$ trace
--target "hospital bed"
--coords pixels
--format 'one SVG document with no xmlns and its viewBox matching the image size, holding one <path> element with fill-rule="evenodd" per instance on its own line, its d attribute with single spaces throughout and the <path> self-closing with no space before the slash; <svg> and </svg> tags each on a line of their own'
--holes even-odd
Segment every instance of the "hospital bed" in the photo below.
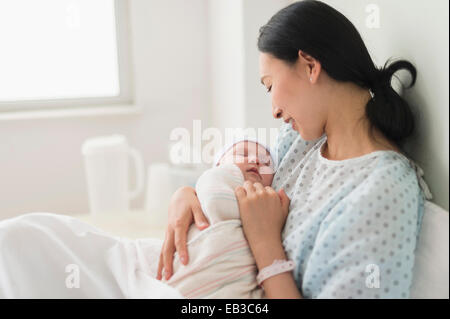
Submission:
<svg viewBox="0 0 450 319">
<path fill-rule="evenodd" d="M 430 201 L 426 201 L 424 214 L 421 231 L 417 248 L 413 284 L 411 292 L 411 298 L 417 299 L 428 298 L 449 298 L 449 213 Z M 133 211 L 126 214 L 121 214 L 114 216 L 106 216 L 78 215 L 76 217 L 114 235 L 135 239 L 148 237 L 155 238 L 164 239 L 164 235 L 165 227 L 161 226 L 157 227 L 153 226 L 148 212 L 144 211 Z"/>
</svg>

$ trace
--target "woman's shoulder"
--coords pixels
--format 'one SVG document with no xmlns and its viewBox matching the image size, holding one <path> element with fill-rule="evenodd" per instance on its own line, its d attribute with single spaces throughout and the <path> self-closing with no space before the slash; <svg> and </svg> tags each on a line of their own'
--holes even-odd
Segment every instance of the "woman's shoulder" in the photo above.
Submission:
<svg viewBox="0 0 450 319">
<path fill-rule="evenodd" d="M 361 205 L 367 205 L 367 209 L 371 208 L 375 211 L 390 211 L 394 213 L 401 213 L 406 216 L 417 218 L 420 225 L 421 216 L 423 212 L 424 196 L 422 191 L 414 168 L 406 156 L 394 151 L 387 151 L 383 152 L 379 152 L 379 155 L 372 170 L 368 173 L 366 178 L 350 197 L 350 203 Z"/>
<path fill-rule="evenodd" d="M 368 177 L 375 181 L 380 179 L 386 182 L 402 185 L 407 184 L 415 184 L 418 188 L 417 178 L 416 173 L 410 161 L 407 157 L 402 154 L 398 152 L 389 150 L 390 151 L 381 151 L 377 152 L 377 159 L 374 166 L 372 171 Z"/>
<path fill-rule="evenodd" d="M 420 188 L 416 174 L 416 172 L 406 156 L 394 151 L 379 151 L 373 159 L 373 165 L 370 166 L 370 170 L 366 173 L 364 181 L 361 185 L 360 191 L 375 193 L 381 192 L 388 194 L 390 190 L 402 193 L 401 192 L 406 190 L 407 193 L 412 192 L 419 193 Z"/>
</svg>

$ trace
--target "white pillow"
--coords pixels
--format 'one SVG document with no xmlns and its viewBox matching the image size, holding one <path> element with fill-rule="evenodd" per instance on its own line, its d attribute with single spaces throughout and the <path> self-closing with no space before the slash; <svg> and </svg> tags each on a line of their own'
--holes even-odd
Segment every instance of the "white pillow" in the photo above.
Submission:
<svg viewBox="0 0 450 319">
<path fill-rule="evenodd" d="M 410 298 L 416 299 L 441 298 L 449 299 L 449 213 L 435 204 L 429 201 L 425 201 L 425 209 L 416 253 L 412 288 Z"/>
</svg>

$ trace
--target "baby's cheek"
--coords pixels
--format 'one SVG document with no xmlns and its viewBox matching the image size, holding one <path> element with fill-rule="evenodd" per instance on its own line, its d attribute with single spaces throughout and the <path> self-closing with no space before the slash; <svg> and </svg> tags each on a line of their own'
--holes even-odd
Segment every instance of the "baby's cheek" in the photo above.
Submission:
<svg viewBox="0 0 450 319">
<path fill-rule="evenodd" d="M 244 180 L 247 180 L 248 176 L 245 169 L 245 165 L 240 163 L 232 163 L 235 164 L 240 169 L 242 174 L 244 178 Z"/>
<path fill-rule="evenodd" d="M 263 185 L 266 186 L 271 186 L 273 179 L 274 174 L 262 174 L 261 177 L 262 175 Z"/>
</svg>

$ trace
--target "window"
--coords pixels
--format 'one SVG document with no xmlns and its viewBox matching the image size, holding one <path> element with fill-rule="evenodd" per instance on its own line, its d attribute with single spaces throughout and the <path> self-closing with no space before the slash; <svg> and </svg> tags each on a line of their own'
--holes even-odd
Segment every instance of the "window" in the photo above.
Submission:
<svg viewBox="0 0 450 319">
<path fill-rule="evenodd" d="M 0 0 L 0 111 L 99 105 L 128 104 L 131 99 L 128 34 L 126 0 Z"/>
</svg>

